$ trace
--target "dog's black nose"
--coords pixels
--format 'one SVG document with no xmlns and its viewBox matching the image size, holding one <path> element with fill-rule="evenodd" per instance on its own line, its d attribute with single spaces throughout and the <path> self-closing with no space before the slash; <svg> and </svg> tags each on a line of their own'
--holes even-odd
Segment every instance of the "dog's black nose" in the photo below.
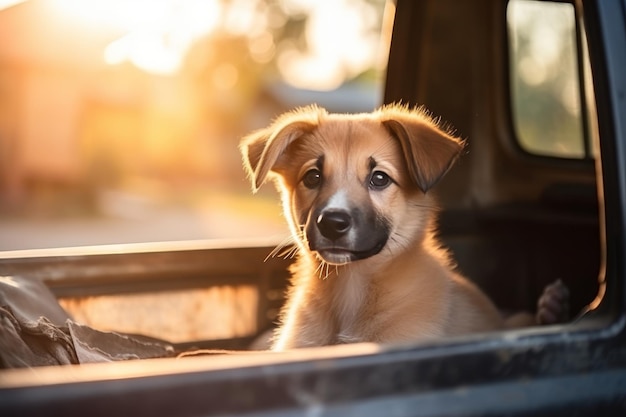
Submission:
<svg viewBox="0 0 626 417">
<path fill-rule="evenodd" d="M 323 236 L 331 240 L 335 240 L 346 234 L 351 227 L 351 218 L 349 214 L 344 211 L 333 210 L 324 212 L 318 217 L 317 222 L 318 228 Z"/>
</svg>

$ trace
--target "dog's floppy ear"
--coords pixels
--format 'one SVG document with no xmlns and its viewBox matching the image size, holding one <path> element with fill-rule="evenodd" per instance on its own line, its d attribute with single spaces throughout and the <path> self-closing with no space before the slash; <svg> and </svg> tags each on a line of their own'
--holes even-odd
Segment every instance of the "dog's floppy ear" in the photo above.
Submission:
<svg viewBox="0 0 626 417">
<path fill-rule="evenodd" d="M 268 127 L 254 132 L 243 138 L 240 145 L 245 170 L 252 182 L 253 190 L 257 191 L 264 182 L 280 156 L 293 141 L 314 129 L 318 126 L 320 116 L 326 114 L 325 110 L 314 106 L 310 106 L 292 111 L 281 116 Z"/>
<path fill-rule="evenodd" d="M 393 105 L 379 109 L 380 119 L 385 128 L 399 141 L 402 148 L 411 180 L 425 193 L 442 178 L 457 159 L 464 146 L 463 142 L 441 129 L 433 119 L 420 109 L 410 109 L 397 105 Z"/>
</svg>

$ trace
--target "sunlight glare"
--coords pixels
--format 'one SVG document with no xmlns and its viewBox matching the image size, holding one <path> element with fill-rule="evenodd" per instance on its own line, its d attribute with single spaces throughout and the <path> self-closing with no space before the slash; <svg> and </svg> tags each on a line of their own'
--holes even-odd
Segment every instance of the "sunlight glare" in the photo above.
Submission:
<svg viewBox="0 0 626 417">
<path fill-rule="evenodd" d="M 288 2 L 292 10 L 306 10 L 311 15 L 306 28 L 306 38 L 310 49 L 307 53 L 303 53 L 294 48 L 279 58 L 279 67 L 287 82 L 297 87 L 330 90 L 336 88 L 349 78 L 357 75 L 376 62 L 380 35 L 371 29 L 377 20 L 376 13 L 371 5 L 351 0 L 321 1 L 292 0 Z"/>
<path fill-rule="evenodd" d="M 0 10 L 2 10 L 18 4 L 23 2 L 26 0 L 0 0 Z"/>
<path fill-rule="evenodd" d="M 267 26 L 266 15 L 259 13 L 256 8 L 260 6 L 258 1 L 244 0 L 230 0 L 228 9 L 229 13 L 224 16 L 224 25 L 230 33 L 237 34 L 244 34 L 252 37 L 263 32 Z"/>
<path fill-rule="evenodd" d="M 107 1 L 87 0 L 57 0 L 55 4 L 58 10 L 65 15 L 93 28 L 103 30 L 115 30 L 126 32 L 123 36 L 110 43 L 105 49 L 103 56 L 105 63 L 113 65 L 129 61 L 139 68 L 152 73 L 164 75 L 172 74 L 178 70 L 182 64 L 184 57 L 194 40 L 213 31 L 218 25 L 220 14 L 220 4 L 218 0 L 111 0 Z"/>
<path fill-rule="evenodd" d="M 114 65 L 129 61 L 139 68 L 152 73 L 166 75 L 175 73 L 180 67 L 182 60 L 182 53 L 170 47 L 165 42 L 164 35 L 157 32 L 141 31 L 135 31 L 113 42 L 106 47 L 104 53 L 104 59 L 107 64 Z"/>
<path fill-rule="evenodd" d="M 71 19 L 82 23 L 95 29 L 103 29 L 132 30 L 137 27 L 151 24 L 161 18 L 165 13 L 166 2 L 162 0 L 160 1 L 140 0 L 111 0 L 107 1 L 89 0 L 53 0 L 51 3 L 58 12 L 58 13 Z"/>
</svg>

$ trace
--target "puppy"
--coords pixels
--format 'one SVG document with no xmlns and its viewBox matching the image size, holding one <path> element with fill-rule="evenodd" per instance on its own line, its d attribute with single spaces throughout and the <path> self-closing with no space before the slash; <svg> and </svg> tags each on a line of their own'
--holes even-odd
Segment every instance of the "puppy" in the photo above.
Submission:
<svg viewBox="0 0 626 417">
<path fill-rule="evenodd" d="M 474 285 L 455 271 L 447 254 L 435 240 L 435 223 L 436 205 L 428 192 L 451 167 L 463 149 L 463 142 L 439 126 L 425 111 L 391 104 L 369 114 L 344 115 L 332 114 L 316 106 L 299 109 L 279 117 L 271 126 L 253 133 L 243 139 L 241 145 L 244 164 L 255 191 L 269 178 L 273 179 L 282 197 L 284 213 L 296 243 L 297 259 L 292 268 L 291 284 L 272 346 L 277 351 L 296 348 L 359 342 L 376 342 L 385 343 L 426 340 L 448 336 L 501 329 L 506 325 L 492 302 Z"/>
</svg>

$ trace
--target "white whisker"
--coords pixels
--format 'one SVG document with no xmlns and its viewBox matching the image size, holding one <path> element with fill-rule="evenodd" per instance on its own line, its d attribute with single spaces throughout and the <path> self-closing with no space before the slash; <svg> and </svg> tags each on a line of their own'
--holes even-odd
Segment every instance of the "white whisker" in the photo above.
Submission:
<svg viewBox="0 0 626 417">
<path fill-rule="evenodd" d="M 328 279 L 328 278 L 330 275 L 330 264 L 329 264 L 325 262 L 326 270 L 325 277 L 324 275 L 324 280 Z"/>
<path fill-rule="evenodd" d="M 290 235 L 285 238 L 268 254 L 264 260 L 264 262 L 271 258 L 277 257 L 292 258 L 298 250 L 298 248 L 293 237 Z"/>
<path fill-rule="evenodd" d="M 322 274 L 323 269 L 324 265 L 324 263 L 325 262 L 321 261 L 320 262 L 317 266 L 316 271 L 315 269 L 315 274 L 321 279 L 323 279 Z"/>
</svg>

